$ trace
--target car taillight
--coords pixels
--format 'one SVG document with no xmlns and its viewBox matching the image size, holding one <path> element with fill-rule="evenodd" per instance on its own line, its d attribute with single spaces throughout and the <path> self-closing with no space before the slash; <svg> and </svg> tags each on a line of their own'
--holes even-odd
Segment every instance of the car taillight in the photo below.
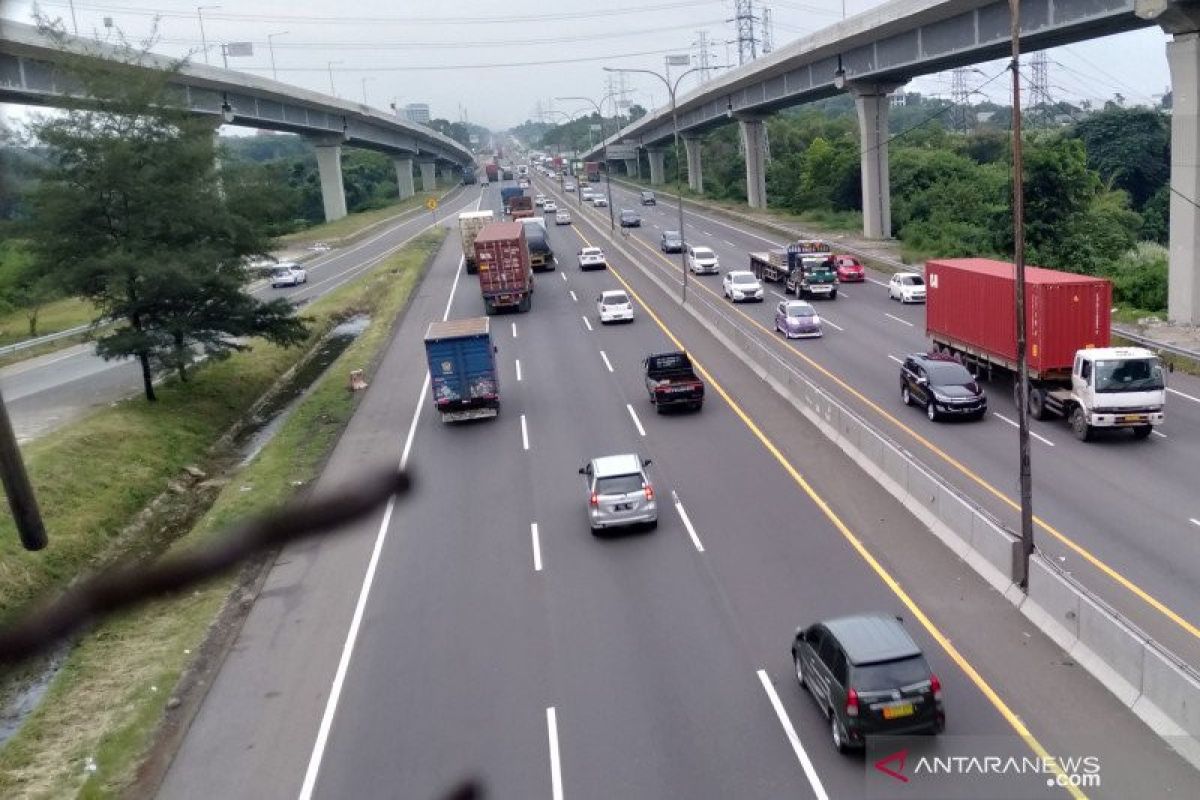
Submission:
<svg viewBox="0 0 1200 800">
<path fill-rule="evenodd" d="M 940 681 L 936 675 L 932 675 L 930 679 L 930 688 L 936 701 L 942 701 L 942 689 Z"/>
<path fill-rule="evenodd" d="M 847 692 L 845 711 L 846 715 L 852 717 L 857 717 L 859 713 L 859 699 L 856 690 L 852 688 Z"/>
<path fill-rule="evenodd" d="M 654 491 L 652 485 L 647 482 L 644 486 L 645 497 L 647 501 L 652 501 L 654 498 Z"/>
<path fill-rule="evenodd" d="M 590 494 L 590 499 L 589 501 L 591 506 L 598 506 L 598 495 L 595 491 Z"/>
</svg>

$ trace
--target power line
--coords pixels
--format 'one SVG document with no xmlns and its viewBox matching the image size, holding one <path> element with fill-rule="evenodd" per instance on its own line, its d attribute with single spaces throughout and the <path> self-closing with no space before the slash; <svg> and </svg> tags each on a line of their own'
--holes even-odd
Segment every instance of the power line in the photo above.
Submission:
<svg viewBox="0 0 1200 800">
<path fill-rule="evenodd" d="M 393 72 L 455 70 L 480 70 L 515 67 L 536 66 L 598 61 L 673 53 L 678 53 L 678 48 L 661 49 L 600 55 L 601 56 L 581 56 L 559 59 L 496 63 L 460 64 L 427 64 L 412 66 L 393 66 L 379 65 L 362 67 L 338 66 L 338 72 Z M 279 73 L 324 72 L 327 67 L 321 66 L 313 67 L 278 67 Z M 242 67 L 240 71 L 271 71 L 271 66 L 257 67 Z"/>
</svg>

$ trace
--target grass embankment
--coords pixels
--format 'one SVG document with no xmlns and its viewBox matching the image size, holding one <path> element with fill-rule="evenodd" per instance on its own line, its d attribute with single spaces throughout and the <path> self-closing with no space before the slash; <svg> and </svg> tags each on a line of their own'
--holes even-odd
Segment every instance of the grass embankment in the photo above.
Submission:
<svg viewBox="0 0 1200 800">
<path fill-rule="evenodd" d="M 380 208 L 367 211 L 352 213 L 338 220 L 317 224 L 311 227 L 276 238 L 275 245 L 279 248 L 298 246 L 319 242 L 333 244 L 350 238 L 373 226 L 411 210 L 423 207 L 430 193 L 440 200 L 457 185 L 457 182 L 448 186 L 439 185 L 433 193 L 418 190 L 415 195 Z M 423 210 L 418 213 L 431 213 Z"/>
<path fill-rule="evenodd" d="M 39 311 L 37 319 L 37 336 L 44 336 L 91 322 L 97 317 L 97 310 L 90 302 L 77 298 L 64 298 L 46 304 Z M 28 314 L 24 309 L 16 309 L 0 315 L 0 346 L 11 344 L 30 338 Z"/>
<path fill-rule="evenodd" d="M 114 797 L 133 780 L 180 678 L 238 579 L 228 575 L 199 589 L 106 622 L 78 642 L 39 707 L 0 752 L 0 797 Z M 371 325 L 331 366 L 259 455 L 248 465 L 235 473 L 200 522 L 174 548 L 205 544 L 234 521 L 279 505 L 314 477 L 352 413 L 357 399 L 345 389 L 346 371 L 376 361 L 389 338 L 394 321 L 417 283 L 424 263 L 435 253 L 446 233 L 440 228 L 425 234 L 360 279 L 306 308 L 322 328 L 351 313 L 370 313 Z M 262 348 L 200 371 L 190 393 L 164 386 L 166 401 L 147 418 L 144 404 L 131 403 L 88 419 L 57 437 L 73 444 L 76 462 L 94 478 L 107 472 L 112 476 L 82 503 L 95 519 L 118 516 L 108 508 L 120 499 L 126 517 L 148 496 L 160 490 L 165 479 L 204 449 L 203 435 L 213 436 L 229 424 L 260 392 L 237 386 L 249 382 L 260 390 L 268 377 L 280 374 L 281 356 L 297 357 Z M 51 549 L 67 546 L 74 537 L 95 544 L 90 525 L 69 528 L 50 520 Z M 121 431 L 153 449 L 147 465 L 127 458 L 139 448 L 110 438 Z M 55 510 L 65 489 L 49 492 L 44 471 L 38 485 L 47 511 Z M 65 560 L 55 571 L 27 569 L 27 587 L 35 576 L 64 577 L 68 572 Z M 53 474 L 60 482 L 80 482 L 64 468 Z M 223 425 L 194 419 L 206 413 L 222 418 Z"/>
</svg>

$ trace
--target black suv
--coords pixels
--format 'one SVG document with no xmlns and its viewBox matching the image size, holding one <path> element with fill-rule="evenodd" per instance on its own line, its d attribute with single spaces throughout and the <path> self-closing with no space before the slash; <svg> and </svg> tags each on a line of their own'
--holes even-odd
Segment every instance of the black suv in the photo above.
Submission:
<svg viewBox="0 0 1200 800">
<path fill-rule="evenodd" d="M 650 191 L 641 191 L 640 196 L 642 206 L 643 205 L 649 205 L 656 206 L 656 198 L 654 192 Z"/>
<path fill-rule="evenodd" d="M 683 251 L 684 245 L 682 237 L 678 231 L 664 231 L 661 236 L 660 245 L 661 252 L 670 253 L 678 253 Z"/>
<path fill-rule="evenodd" d="M 797 631 L 791 648 L 797 679 L 808 690 L 830 722 L 830 735 L 835 748 L 840 752 L 864 747 L 868 735 L 895 735 L 942 732 L 946 726 L 940 681 L 932 672 L 919 648 L 897 618 L 880 614 L 867 614 L 824 621 Z"/>
<path fill-rule="evenodd" d="M 987 400 L 974 375 L 952 356 L 943 354 L 912 354 L 906 357 L 901 367 L 901 399 L 907 405 L 915 404 L 924 408 L 929 419 L 935 421 L 943 417 L 965 417 L 977 420 L 982 419 L 987 410 Z"/>
<path fill-rule="evenodd" d="M 621 227 L 641 227 L 641 218 L 636 212 L 632 210 L 625 209 L 620 211 L 619 216 L 619 223 Z"/>
</svg>

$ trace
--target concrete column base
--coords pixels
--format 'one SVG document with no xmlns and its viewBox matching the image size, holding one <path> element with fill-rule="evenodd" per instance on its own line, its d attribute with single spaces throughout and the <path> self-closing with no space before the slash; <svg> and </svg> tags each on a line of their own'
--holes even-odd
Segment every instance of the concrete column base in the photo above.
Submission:
<svg viewBox="0 0 1200 800">
<path fill-rule="evenodd" d="M 436 162 L 432 161 L 425 161 L 420 163 L 422 190 L 427 193 L 433 193 L 436 189 Z"/>
<path fill-rule="evenodd" d="M 624 162 L 626 175 L 632 177 L 636 175 L 638 163 L 636 159 L 625 159 Z"/>
<path fill-rule="evenodd" d="M 860 131 L 862 196 L 864 235 L 869 238 L 891 238 L 890 182 L 888 152 L 888 114 L 890 105 L 889 94 L 897 88 L 900 84 L 872 84 L 868 85 L 854 85 L 849 88 L 855 101 Z"/>
<path fill-rule="evenodd" d="M 665 181 L 665 151 L 661 150 L 647 150 L 649 160 L 650 170 L 650 183 L 653 185 L 662 185 Z"/>
<path fill-rule="evenodd" d="M 739 118 L 738 122 L 745 151 L 747 203 L 751 208 L 765 208 L 767 204 L 765 173 L 765 158 L 766 150 L 764 121 L 759 118 Z"/>
<path fill-rule="evenodd" d="M 703 184 L 701 150 L 701 138 L 694 136 L 683 136 L 685 148 L 688 179 L 689 188 L 698 194 L 703 194 Z"/>
<path fill-rule="evenodd" d="M 337 144 L 316 144 L 315 148 L 325 216 L 327 222 L 343 218 L 347 215 L 347 211 L 340 159 L 341 155 L 341 146 Z"/>
<path fill-rule="evenodd" d="M 1170 194 L 1169 219 L 1168 317 L 1173 323 L 1200 324 L 1200 218 L 1200 210 L 1192 201 L 1200 201 L 1200 32 L 1177 33 L 1166 47 L 1172 81 L 1171 144 Z"/>
<path fill-rule="evenodd" d="M 400 199 L 405 199 L 413 196 L 415 192 L 413 170 L 413 159 L 410 157 L 393 157 L 397 177 L 398 189 L 398 195 Z"/>
</svg>

